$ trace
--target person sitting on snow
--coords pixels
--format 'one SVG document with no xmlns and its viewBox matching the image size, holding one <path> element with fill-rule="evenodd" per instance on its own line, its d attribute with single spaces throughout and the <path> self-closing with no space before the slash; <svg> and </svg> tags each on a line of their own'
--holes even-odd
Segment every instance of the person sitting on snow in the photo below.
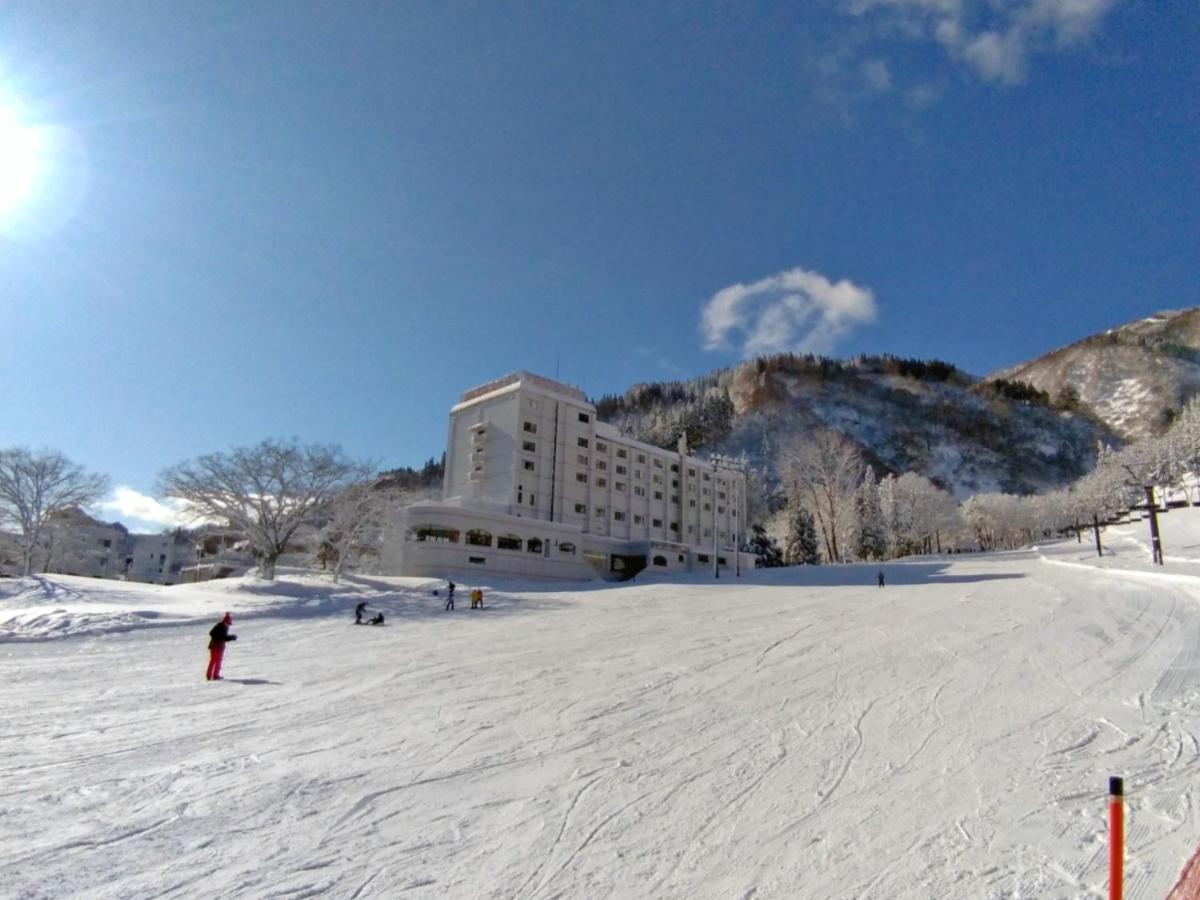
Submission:
<svg viewBox="0 0 1200 900">
<path fill-rule="evenodd" d="M 373 625 L 384 625 L 384 614 L 381 612 L 380 612 L 366 624 Z"/>
</svg>

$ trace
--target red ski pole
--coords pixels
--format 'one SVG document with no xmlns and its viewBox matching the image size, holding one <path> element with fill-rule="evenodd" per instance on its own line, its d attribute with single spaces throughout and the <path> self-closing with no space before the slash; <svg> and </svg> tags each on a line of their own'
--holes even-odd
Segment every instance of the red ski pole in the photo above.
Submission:
<svg viewBox="0 0 1200 900">
<path fill-rule="evenodd" d="M 1110 777 L 1109 782 L 1110 860 L 1110 900 L 1122 900 L 1123 894 L 1124 823 L 1123 804 L 1123 779 L 1119 777 Z"/>
</svg>

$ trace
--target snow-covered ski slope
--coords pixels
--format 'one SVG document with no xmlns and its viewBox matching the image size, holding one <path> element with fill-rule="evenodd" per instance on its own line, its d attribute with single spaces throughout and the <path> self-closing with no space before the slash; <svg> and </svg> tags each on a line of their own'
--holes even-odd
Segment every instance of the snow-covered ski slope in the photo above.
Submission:
<svg viewBox="0 0 1200 900">
<path fill-rule="evenodd" d="M 0 581 L 4 722 L 0 732 L 0 897 L 108 898 L 190 897 L 719 898 L 1066 898 L 1107 896 L 1106 778 L 1123 775 L 1129 802 L 1126 898 L 1163 900 L 1200 840 L 1200 570 L 1186 560 L 1185 513 L 1163 518 L 1170 578 L 1143 575 L 1142 525 L 1106 534 L 1117 570 L 1092 566 L 1090 544 L 1070 541 L 1020 553 L 924 559 L 884 566 L 889 586 L 875 587 L 875 567 L 821 567 L 756 573 L 742 579 L 643 582 L 619 586 L 491 586 L 485 611 L 471 611 L 461 583 L 459 610 L 446 614 L 428 581 L 357 577 L 336 588 L 312 576 L 162 588 L 61 577 Z M 223 683 L 204 683 L 206 630 L 227 607 L 240 640 L 228 648 Z M 352 626 L 352 607 L 363 598 L 389 616 L 384 628 Z"/>
</svg>

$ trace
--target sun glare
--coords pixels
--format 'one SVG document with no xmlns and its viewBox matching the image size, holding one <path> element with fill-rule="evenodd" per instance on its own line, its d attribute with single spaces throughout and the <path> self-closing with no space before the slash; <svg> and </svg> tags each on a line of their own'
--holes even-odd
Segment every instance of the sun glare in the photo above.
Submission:
<svg viewBox="0 0 1200 900">
<path fill-rule="evenodd" d="M 0 107 L 0 216 L 15 209 L 29 196 L 37 179 L 42 142 L 38 130 L 21 124 L 13 110 Z"/>
</svg>

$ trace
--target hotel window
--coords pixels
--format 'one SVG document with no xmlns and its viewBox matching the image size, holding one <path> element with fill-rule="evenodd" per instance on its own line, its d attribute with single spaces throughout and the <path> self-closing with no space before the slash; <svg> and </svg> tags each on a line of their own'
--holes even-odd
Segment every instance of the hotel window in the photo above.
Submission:
<svg viewBox="0 0 1200 900">
<path fill-rule="evenodd" d="M 522 540 L 518 535 L 512 534 L 501 535 L 497 539 L 497 545 L 498 549 L 515 550 L 522 550 Z"/>
<path fill-rule="evenodd" d="M 634 525 L 644 525 L 644 516 L 636 514 L 634 516 Z"/>
<path fill-rule="evenodd" d="M 644 487 L 638 486 L 634 486 L 634 493 L 636 496 L 643 497 L 645 496 L 645 491 Z"/>
<path fill-rule="evenodd" d="M 523 466 L 524 470 L 529 471 L 535 471 L 535 462 L 531 460 L 523 460 Z"/>
<path fill-rule="evenodd" d="M 674 490 L 679 488 L 679 479 L 671 479 L 671 486 Z"/>
<path fill-rule="evenodd" d="M 695 508 L 696 506 L 696 501 L 693 499 L 689 499 L 689 507 L 691 508 Z"/>
<path fill-rule="evenodd" d="M 718 494 L 718 498 L 724 500 L 722 499 L 726 499 L 726 492 L 724 491 L 719 491 Z"/>
<path fill-rule="evenodd" d="M 680 470 L 678 463 L 672 463 L 670 467 L 671 472 L 678 474 Z"/>
<path fill-rule="evenodd" d="M 482 565 L 486 564 L 486 559 L 483 557 L 473 556 L 469 556 L 468 559 L 469 563 L 473 564 Z"/>
<path fill-rule="evenodd" d="M 616 469 L 616 474 L 621 475 L 627 475 L 627 470 L 626 466 L 617 464 Z"/>
<path fill-rule="evenodd" d="M 614 520 L 619 521 L 625 521 L 627 515 L 622 511 L 614 511 Z"/>
<path fill-rule="evenodd" d="M 696 470 L 693 468 L 688 468 L 688 476 L 693 478 L 696 477 Z"/>
<path fill-rule="evenodd" d="M 574 544 L 570 542 L 562 542 L 558 544 L 558 549 L 560 553 L 573 555 L 576 551 L 576 548 Z"/>
<path fill-rule="evenodd" d="M 537 429 L 535 424 L 527 421 L 523 422 L 523 430 L 528 433 L 535 434 Z"/>
<path fill-rule="evenodd" d="M 587 507 L 585 504 L 577 503 L 574 506 L 575 513 L 585 515 L 587 514 Z"/>
<path fill-rule="evenodd" d="M 711 505 L 708 501 L 703 504 L 703 508 L 706 512 L 711 510 Z"/>
<path fill-rule="evenodd" d="M 527 452 L 536 452 L 536 443 L 532 441 L 523 441 L 523 450 Z"/>
<path fill-rule="evenodd" d="M 663 494 L 660 490 L 655 490 L 652 497 L 656 500 L 663 500 Z"/>
<path fill-rule="evenodd" d="M 646 464 L 646 456 L 643 454 L 637 454 L 636 461 L 640 464 Z"/>
<path fill-rule="evenodd" d="M 576 473 L 576 481 L 585 484 L 588 482 L 588 477 L 586 473 L 579 472 L 581 473 Z"/>
<path fill-rule="evenodd" d="M 605 477 L 600 477 L 598 476 L 595 481 L 595 485 L 600 488 L 606 487 L 607 481 Z"/>
<path fill-rule="evenodd" d="M 597 460 L 596 465 L 596 470 L 607 470 L 607 465 L 606 461 L 602 460 Z"/>
<path fill-rule="evenodd" d="M 624 492 L 626 489 L 626 483 L 622 482 L 615 482 L 615 488 L 617 491 Z"/>
<path fill-rule="evenodd" d="M 634 469 L 634 476 L 635 480 L 644 480 L 644 471 L 640 469 Z"/>
<path fill-rule="evenodd" d="M 671 496 L 670 502 L 675 505 L 679 505 L 679 497 L 676 493 Z"/>
<path fill-rule="evenodd" d="M 702 495 L 705 496 L 709 496 L 711 492 L 709 488 L 705 487 L 702 490 Z"/>
<path fill-rule="evenodd" d="M 577 437 L 577 446 L 586 449 L 589 447 L 589 443 L 588 438 L 584 437 Z"/>
<path fill-rule="evenodd" d="M 723 514 L 725 511 L 725 507 L 723 506 L 718 505 L 717 510 L 718 514 Z"/>
<path fill-rule="evenodd" d="M 577 464 L 584 466 L 589 466 L 589 457 L 584 454 L 577 454 Z"/>
<path fill-rule="evenodd" d="M 534 537 L 527 540 L 526 545 L 527 552 L 534 553 L 542 553 L 543 544 L 541 539 Z"/>
<path fill-rule="evenodd" d="M 653 461 L 653 466 L 660 469 L 663 468 L 663 463 L 661 459 L 655 458 Z"/>
<path fill-rule="evenodd" d="M 663 484 L 663 477 L 658 474 L 653 474 L 652 480 L 654 484 Z"/>
<path fill-rule="evenodd" d="M 601 441 L 596 441 L 596 448 L 597 452 L 605 453 L 609 450 L 607 444 Z"/>
<path fill-rule="evenodd" d="M 529 506 L 534 508 L 535 504 L 535 495 L 531 493 L 529 496 Z"/>
<path fill-rule="evenodd" d="M 470 530 L 466 532 L 466 544 L 477 546 L 492 546 L 492 534 L 483 530 Z"/>
<path fill-rule="evenodd" d="M 628 455 L 627 450 L 623 448 L 618 448 L 616 452 L 616 456 L 622 459 L 626 459 Z"/>
<path fill-rule="evenodd" d="M 579 422 L 584 423 L 590 423 L 590 417 L 588 413 L 578 412 L 578 418 Z"/>
<path fill-rule="evenodd" d="M 707 528 L 704 528 L 703 533 L 703 537 L 707 538 L 712 536 L 711 535 L 711 529 Z"/>
<path fill-rule="evenodd" d="M 679 532 L 680 528 L 679 522 L 670 522 L 670 530 L 675 532 Z"/>
<path fill-rule="evenodd" d="M 652 521 L 652 527 L 657 528 L 661 528 L 663 523 L 661 519 L 655 517 Z"/>
<path fill-rule="evenodd" d="M 600 517 L 604 517 L 606 513 L 606 509 L 603 507 L 595 507 L 594 512 L 595 516 Z"/>
</svg>

